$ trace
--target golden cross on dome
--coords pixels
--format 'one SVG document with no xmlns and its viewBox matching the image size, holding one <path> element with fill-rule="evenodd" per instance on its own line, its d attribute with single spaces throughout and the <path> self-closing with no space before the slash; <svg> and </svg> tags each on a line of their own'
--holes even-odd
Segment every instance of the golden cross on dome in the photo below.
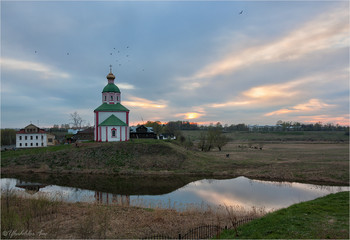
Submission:
<svg viewBox="0 0 350 240">
<path fill-rule="evenodd" d="M 112 73 L 112 65 L 110 65 L 110 73 Z"/>
</svg>

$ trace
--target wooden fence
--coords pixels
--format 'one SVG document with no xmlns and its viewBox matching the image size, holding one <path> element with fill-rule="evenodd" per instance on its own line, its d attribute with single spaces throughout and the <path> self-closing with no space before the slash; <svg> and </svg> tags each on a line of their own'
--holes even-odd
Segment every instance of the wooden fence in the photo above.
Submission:
<svg viewBox="0 0 350 240">
<path fill-rule="evenodd" d="M 247 218 L 239 220 L 234 224 L 235 225 L 230 227 L 226 226 L 222 227 L 217 225 L 204 225 L 197 227 L 191 229 L 186 232 L 188 233 L 182 234 L 180 233 L 176 236 L 157 234 L 143 238 L 144 239 L 207 239 L 219 236 L 222 231 L 227 229 L 231 229 L 235 227 L 238 227 L 251 221 L 255 219 L 256 218 Z"/>
</svg>

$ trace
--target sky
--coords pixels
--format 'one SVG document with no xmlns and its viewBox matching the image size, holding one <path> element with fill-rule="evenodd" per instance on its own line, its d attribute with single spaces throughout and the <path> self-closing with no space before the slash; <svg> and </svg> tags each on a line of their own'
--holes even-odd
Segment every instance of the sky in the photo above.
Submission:
<svg viewBox="0 0 350 240">
<path fill-rule="evenodd" d="M 188 121 L 206 125 L 211 123 L 273 125 L 279 120 L 306 123 L 318 122 L 349 125 L 349 1 L 116 1 L 5 1 L 1 5 L 1 128 L 22 128 L 32 123 L 40 127 L 49 127 L 72 122 L 69 115 L 77 111 L 87 125 L 93 125 L 94 117 L 93 112 L 102 102 L 102 90 L 107 83 L 106 77 L 112 67 L 116 85 L 120 88 L 122 104 L 130 110 L 130 125 L 151 121 Z"/>
</svg>

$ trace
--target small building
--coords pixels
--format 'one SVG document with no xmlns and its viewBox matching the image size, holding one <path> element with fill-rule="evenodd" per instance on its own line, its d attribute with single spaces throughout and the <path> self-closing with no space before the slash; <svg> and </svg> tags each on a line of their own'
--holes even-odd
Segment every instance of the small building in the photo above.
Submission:
<svg viewBox="0 0 350 240">
<path fill-rule="evenodd" d="M 85 130 L 79 131 L 73 136 L 73 140 L 74 139 L 77 141 L 90 141 L 94 140 L 94 129 L 95 128 L 91 127 L 86 129 Z"/>
<path fill-rule="evenodd" d="M 47 134 L 47 146 L 52 146 L 57 145 L 58 141 L 57 143 L 56 138 L 54 134 L 48 133 Z"/>
<path fill-rule="evenodd" d="M 130 127 L 130 138 L 157 138 L 157 135 L 154 133 L 153 128 L 154 127 L 146 127 L 143 125 L 141 125 L 137 127 Z"/>
<path fill-rule="evenodd" d="M 46 147 L 49 145 L 54 145 L 54 142 L 55 136 L 51 134 L 47 135 L 49 134 L 43 129 L 40 129 L 40 128 L 32 124 L 31 124 L 20 130 L 16 133 L 16 148 L 29 148 L 42 147 Z M 50 139 L 50 142 L 47 140 Z"/>
</svg>

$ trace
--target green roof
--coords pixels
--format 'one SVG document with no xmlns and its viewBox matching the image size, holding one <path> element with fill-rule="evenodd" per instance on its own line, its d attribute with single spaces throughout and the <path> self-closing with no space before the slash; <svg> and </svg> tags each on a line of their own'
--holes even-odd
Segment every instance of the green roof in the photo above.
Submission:
<svg viewBox="0 0 350 240">
<path fill-rule="evenodd" d="M 129 110 L 125 107 L 119 103 L 114 104 L 110 104 L 104 103 L 103 104 L 99 106 L 99 107 L 94 110 L 94 112 L 97 111 L 121 111 L 128 112 Z"/>
<path fill-rule="evenodd" d="M 127 126 L 127 124 L 125 123 L 117 117 L 116 116 L 112 114 L 112 115 L 105 120 L 97 126 Z"/>
<path fill-rule="evenodd" d="M 120 93 L 120 91 L 118 87 L 113 83 L 108 83 L 104 88 L 102 92 L 115 92 Z"/>
</svg>

